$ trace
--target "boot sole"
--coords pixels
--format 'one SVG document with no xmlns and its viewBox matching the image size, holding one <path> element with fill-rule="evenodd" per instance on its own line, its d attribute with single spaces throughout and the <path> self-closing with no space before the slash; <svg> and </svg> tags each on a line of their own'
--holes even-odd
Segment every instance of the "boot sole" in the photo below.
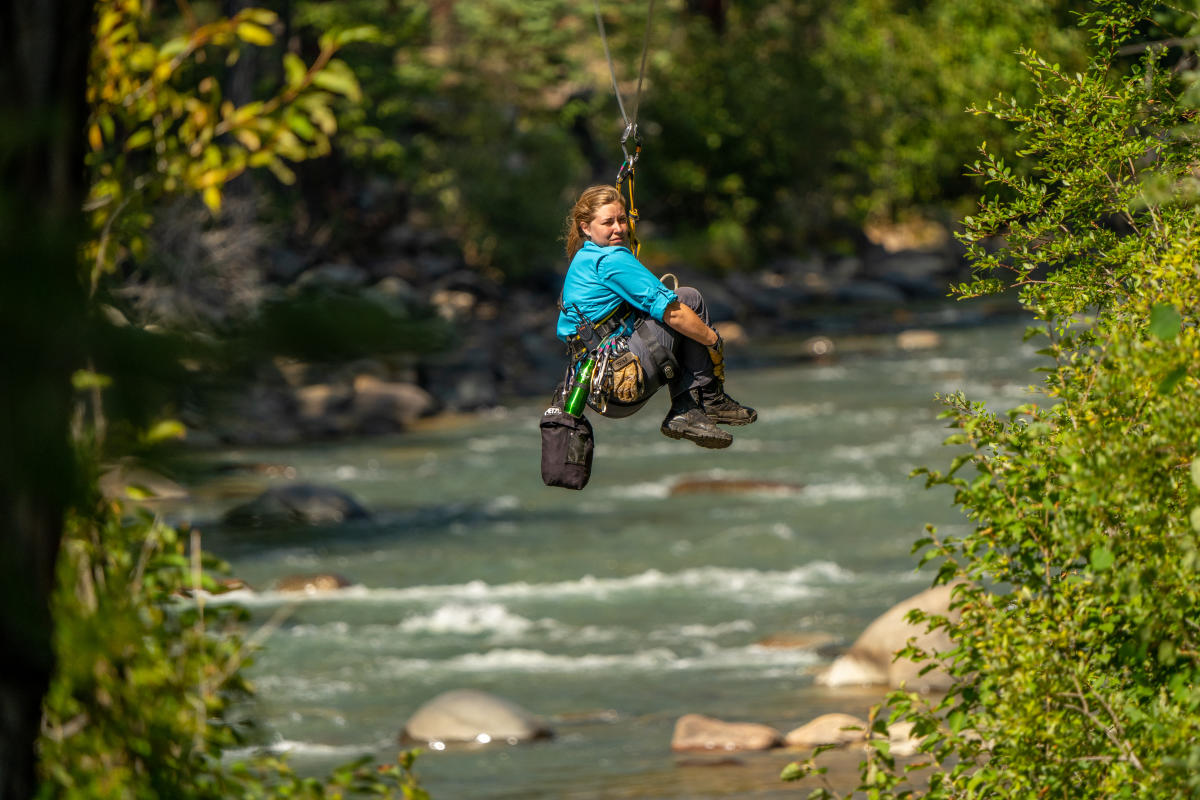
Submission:
<svg viewBox="0 0 1200 800">
<path fill-rule="evenodd" d="M 706 414 L 713 423 L 731 426 L 741 426 L 751 424 L 757 420 L 757 413 L 755 413 L 748 418 L 727 418 Z"/>
<path fill-rule="evenodd" d="M 690 433 L 679 431 L 666 427 L 661 427 L 660 431 L 666 436 L 675 440 L 684 439 L 691 441 L 701 447 L 709 449 L 724 449 L 732 444 L 732 437 L 728 438 L 723 438 Z"/>
</svg>

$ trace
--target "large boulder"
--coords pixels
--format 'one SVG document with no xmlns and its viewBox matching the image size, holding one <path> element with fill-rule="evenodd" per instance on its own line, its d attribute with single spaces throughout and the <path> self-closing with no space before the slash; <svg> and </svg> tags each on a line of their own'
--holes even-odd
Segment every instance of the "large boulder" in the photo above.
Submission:
<svg viewBox="0 0 1200 800">
<path fill-rule="evenodd" d="M 673 751 L 707 751 L 764 750 L 779 746 L 782 740 L 780 732 L 770 726 L 754 723 L 733 723 L 697 714 L 687 714 L 677 720 L 671 745 Z"/>
<path fill-rule="evenodd" d="M 394 430 L 408 425 L 418 418 L 431 413 L 435 410 L 436 402 L 428 392 L 414 384 L 388 382 L 366 374 L 355 376 L 353 383 L 353 396 L 351 400 L 350 413 L 359 429 L 370 433 L 373 429 Z"/>
<path fill-rule="evenodd" d="M 265 527 L 295 524 L 337 524 L 345 521 L 368 519 L 371 515 L 351 495 L 336 489 L 308 484 L 296 484 L 276 487 L 267 490 L 251 501 L 228 511 L 224 517 L 224 523 L 239 527 Z"/>
<path fill-rule="evenodd" d="M 543 720 L 506 699 L 474 689 L 460 689 L 446 692 L 425 703 L 406 722 L 402 735 L 404 740 L 427 742 L 475 742 L 484 743 L 502 741 L 512 744 L 552 736 L 554 732 Z"/>
<path fill-rule="evenodd" d="M 786 734 L 784 741 L 788 747 L 810 749 L 825 745 L 840 745 L 866 741 L 867 722 L 857 717 L 842 713 L 828 713 L 820 716 Z"/>
<path fill-rule="evenodd" d="M 922 675 L 921 671 L 929 662 L 915 663 L 907 659 L 895 659 L 895 653 L 907 646 L 908 639 L 915 638 L 915 644 L 928 653 L 950 650 L 953 644 L 943 628 L 928 632 L 926 624 L 912 625 L 905 619 L 910 610 L 919 609 L 928 614 L 952 617 L 949 607 L 954 586 L 950 585 L 931 588 L 897 604 L 869 625 L 846 653 L 835 660 L 828 670 L 818 676 L 817 682 L 832 687 L 854 685 L 885 685 L 895 689 L 903 686 L 912 691 L 943 691 L 950 686 L 949 676 L 939 668 Z"/>
</svg>

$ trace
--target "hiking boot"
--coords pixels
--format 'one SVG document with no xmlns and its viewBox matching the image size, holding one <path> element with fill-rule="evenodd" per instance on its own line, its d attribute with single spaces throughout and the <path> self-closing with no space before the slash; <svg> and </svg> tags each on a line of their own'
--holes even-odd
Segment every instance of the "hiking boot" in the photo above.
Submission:
<svg viewBox="0 0 1200 800">
<path fill-rule="evenodd" d="M 727 448 L 733 441 L 732 435 L 716 427 L 696 403 L 690 392 L 673 399 L 672 405 L 660 428 L 661 432 L 666 436 L 673 439 L 687 439 L 702 447 L 713 449 Z"/>
<path fill-rule="evenodd" d="M 712 422 L 732 426 L 746 425 L 755 422 L 757 418 L 757 412 L 752 408 L 742 405 L 725 393 L 722 383 L 714 382 L 708 386 L 702 387 L 696 390 L 698 404 L 702 411 Z"/>
</svg>

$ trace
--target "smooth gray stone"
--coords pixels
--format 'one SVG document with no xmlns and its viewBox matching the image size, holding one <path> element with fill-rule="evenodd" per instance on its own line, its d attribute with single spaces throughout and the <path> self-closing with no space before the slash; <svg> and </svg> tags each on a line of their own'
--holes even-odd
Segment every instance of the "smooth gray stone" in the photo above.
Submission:
<svg viewBox="0 0 1200 800">
<path fill-rule="evenodd" d="M 474 689 L 460 689 L 446 692 L 432 699 L 419 708 L 405 724 L 402 737 L 408 740 L 430 742 L 476 742 L 485 743 L 499 741 L 514 743 L 553 736 L 553 732 L 543 720 L 506 699 Z"/>
</svg>

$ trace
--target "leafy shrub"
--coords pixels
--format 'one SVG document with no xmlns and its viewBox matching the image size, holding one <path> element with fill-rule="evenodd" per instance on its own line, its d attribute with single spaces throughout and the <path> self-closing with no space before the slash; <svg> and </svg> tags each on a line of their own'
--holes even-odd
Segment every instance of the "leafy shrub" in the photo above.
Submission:
<svg viewBox="0 0 1200 800">
<path fill-rule="evenodd" d="M 225 749 L 247 744 L 252 722 L 237 715 L 236 706 L 251 695 L 242 672 L 254 649 L 242 632 L 247 613 L 235 604 L 205 605 L 204 594 L 220 590 L 218 575 L 226 566 L 201 552 L 198 531 L 172 528 L 144 509 L 129 514 L 117 501 L 99 501 L 68 516 L 59 564 L 59 578 L 53 605 L 58 668 L 44 703 L 43 734 L 39 744 L 40 798 L 169 798 L 173 800 L 289 797 L 331 800 L 354 794 L 420 800 L 426 797 L 411 772 L 414 753 L 400 753 L 397 763 L 375 771 L 366 759 L 339 768 L 323 779 L 299 777 L 283 759 L 267 754 L 229 765 L 222 760 Z"/>
<path fill-rule="evenodd" d="M 923 741 L 917 761 L 901 770 L 885 748 L 872 750 L 857 788 L 873 797 L 905 797 L 921 786 L 927 797 L 1162 798 L 1200 794 L 1200 593 L 1194 575 L 1200 560 L 1200 530 L 1190 519 L 1197 504 L 1200 413 L 1194 400 L 1199 360 L 1200 237 L 1191 178 L 1200 151 L 1188 122 L 1195 113 L 1181 98 L 1190 80 L 1167 68 L 1162 48 L 1150 48 L 1136 68 L 1121 74 L 1121 60 L 1135 36 L 1174 39 L 1196 20 L 1152 3 L 1112 1 L 1083 17 L 1098 50 L 1086 72 L 1069 73 L 1027 51 L 1024 59 L 1039 93 L 1034 104 L 996 103 L 991 111 L 1016 125 L 1034 167 L 1026 177 L 985 151 L 973 170 L 1004 190 L 965 222 L 979 279 L 958 289 L 964 297 L 1018 287 L 1023 303 L 1042 320 L 1028 335 L 1044 340 L 1048 373 L 1037 400 L 1000 415 L 958 394 L 945 399 L 954 434 L 947 442 L 967 448 L 945 471 L 925 471 L 929 485 L 949 485 L 975 529 L 964 537 L 940 538 L 935 530 L 917 544 L 924 561 L 939 560 L 938 582 L 964 581 L 955 598 L 961 621 L 941 620 L 957 646 L 937 657 L 956 679 L 947 696 L 931 704 L 916 695 L 896 691 L 876 724 L 907 718 Z M 998 235 L 1005 245 L 994 253 L 983 246 Z M 789 769 L 788 777 L 803 777 L 816 765 Z"/>
</svg>

